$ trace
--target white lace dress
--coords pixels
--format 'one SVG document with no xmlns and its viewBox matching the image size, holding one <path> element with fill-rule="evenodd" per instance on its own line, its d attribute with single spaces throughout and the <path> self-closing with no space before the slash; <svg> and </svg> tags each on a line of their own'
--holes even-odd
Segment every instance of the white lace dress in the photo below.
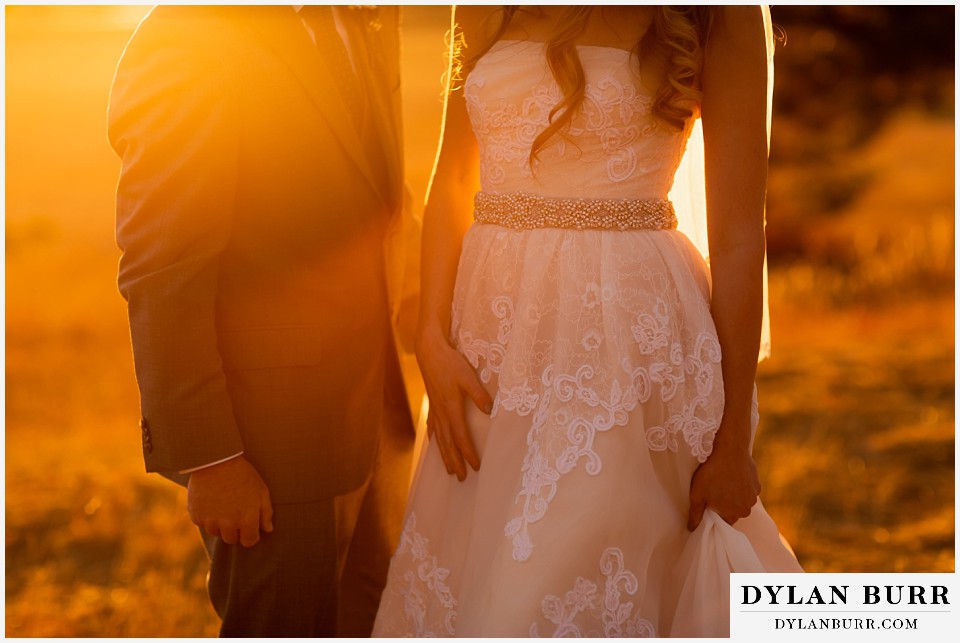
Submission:
<svg viewBox="0 0 960 643">
<path fill-rule="evenodd" d="M 695 468 L 708 457 L 723 408 L 720 347 L 709 309 L 709 272 L 701 256 L 685 236 L 674 230 L 585 230 L 550 228 L 523 229 L 476 223 L 464 239 L 453 303 L 452 341 L 476 369 L 495 401 L 489 418 L 468 404 L 468 421 L 483 464 L 462 483 L 446 473 L 435 443 L 427 445 L 413 486 L 401 542 L 394 556 L 374 632 L 375 636 L 724 636 L 728 630 L 728 571 L 801 571 L 760 503 L 732 529 L 710 511 L 693 535 L 686 530 L 689 484 Z M 471 122 L 480 146 L 482 192 L 491 195 L 522 194 L 556 198 L 659 200 L 667 197 L 689 133 L 663 129 L 650 115 L 652 100 L 632 69 L 629 52 L 605 47 L 579 47 L 587 82 L 585 103 L 565 138 L 543 149 L 533 172 L 527 160 L 531 146 L 561 94 L 546 65 L 540 43 L 501 40 L 475 66 L 464 87 Z"/>
</svg>

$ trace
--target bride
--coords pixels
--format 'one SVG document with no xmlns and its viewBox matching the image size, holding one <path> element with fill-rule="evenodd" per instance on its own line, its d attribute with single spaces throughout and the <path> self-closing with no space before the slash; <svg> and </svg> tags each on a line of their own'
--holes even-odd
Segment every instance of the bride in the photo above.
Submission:
<svg viewBox="0 0 960 643">
<path fill-rule="evenodd" d="M 761 343 L 764 264 L 764 205 L 768 150 L 769 14 L 760 7 L 472 7 L 457 7 L 455 21 L 464 45 L 450 76 L 463 79 L 447 98 L 443 138 L 424 217 L 422 305 L 417 352 L 430 399 L 428 442 L 416 476 L 400 544 L 394 556 L 373 634 L 380 636 L 726 636 L 729 571 L 802 571 L 758 499 L 760 486 L 751 451 L 757 420 L 754 380 Z M 667 200 L 697 118 L 702 120 L 710 266 L 677 224 L 691 215 Z"/>
</svg>

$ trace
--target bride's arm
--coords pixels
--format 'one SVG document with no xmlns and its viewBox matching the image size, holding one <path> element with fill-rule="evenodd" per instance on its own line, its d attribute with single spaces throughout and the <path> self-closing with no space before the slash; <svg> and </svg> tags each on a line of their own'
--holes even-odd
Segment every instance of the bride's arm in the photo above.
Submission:
<svg viewBox="0 0 960 643">
<path fill-rule="evenodd" d="M 749 514 L 761 487 L 750 451 L 752 398 L 760 340 L 762 313 L 762 269 L 765 247 L 763 224 L 768 152 L 767 123 L 767 56 L 769 16 L 765 8 L 754 6 L 726 6 L 718 9 L 706 45 L 702 81 L 702 115 L 704 135 L 707 205 L 711 270 L 713 279 L 711 309 L 721 347 L 725 402 L 723 415 L 710 458 L 696 471 L 691 486 L 690 529 L 699 523 L 706 505 L 730 523 Z"/>
<path fill-rule="evenodd" d="M 441 146 L 429 187 L 424 213 L 421 273 L 421 303 L 416 345 L 416 352 L 429 398 L 428 430 L 436 439 L 447 471 L 462 480 L 466 477 L 465 461 L 476 471 L 480 462 L 465 422 L 465 394 L 482 410 L 489 413 L 492 401 L 471 366 L 449 343 L 452 298 L 463 237 L 472 220 L 474 195 L 479 187 L 479 164 L 477 144 L 471 129 L 463 90 L 447 91 Z M 484 17 L 491 10 L 486 7 L 457 8 L 454 20 L 468 44 L 477 41 Z"/>
</svg>

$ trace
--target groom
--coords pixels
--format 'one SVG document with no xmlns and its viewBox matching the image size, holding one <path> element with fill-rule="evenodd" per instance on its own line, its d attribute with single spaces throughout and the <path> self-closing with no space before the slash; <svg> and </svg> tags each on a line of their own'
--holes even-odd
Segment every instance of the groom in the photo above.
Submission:
<svg viewBox="0 0 960 643">
<path fill-rule="evenodd" d="M 203 529 L 211 560 L 209 591 L 226 636 L 368 636 L 390 557 L 398 539 L 414 434 L 395 349 L 393 323 L 400 304 L 398 241 L 402 238 L 403 188 L 399 112 L 399 8 L 164 6 L 155 8 L 138 28 L 120 60 L 110 99 L 108 137 L 123 161 L 117 196 L 117 240 L 122 250 L 118 286 L 127 301 L 142 415 L 142 444 L 147 470 L 187 481 L 190 518 Z"/>
</svg>

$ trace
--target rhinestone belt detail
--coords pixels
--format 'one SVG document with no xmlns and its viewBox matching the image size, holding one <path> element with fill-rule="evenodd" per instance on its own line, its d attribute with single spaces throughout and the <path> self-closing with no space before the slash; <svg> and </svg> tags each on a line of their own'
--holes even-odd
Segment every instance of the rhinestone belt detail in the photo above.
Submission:
<svg viewBox="0 0 960 643">
<path fill-rule="evenodd" d="M 677 219 L 671 202 L 666 200 L 597 199 L 589 198 L 553 198 L 517 192 L 500 194 L 478 192 L 475 197 L 475 219 L 478 223 L 499 225 L 520 230 L 528 230 L 540 228 L 554 228 L 578 230 L 668 230 L 677 228 Z"/>
</svg>

